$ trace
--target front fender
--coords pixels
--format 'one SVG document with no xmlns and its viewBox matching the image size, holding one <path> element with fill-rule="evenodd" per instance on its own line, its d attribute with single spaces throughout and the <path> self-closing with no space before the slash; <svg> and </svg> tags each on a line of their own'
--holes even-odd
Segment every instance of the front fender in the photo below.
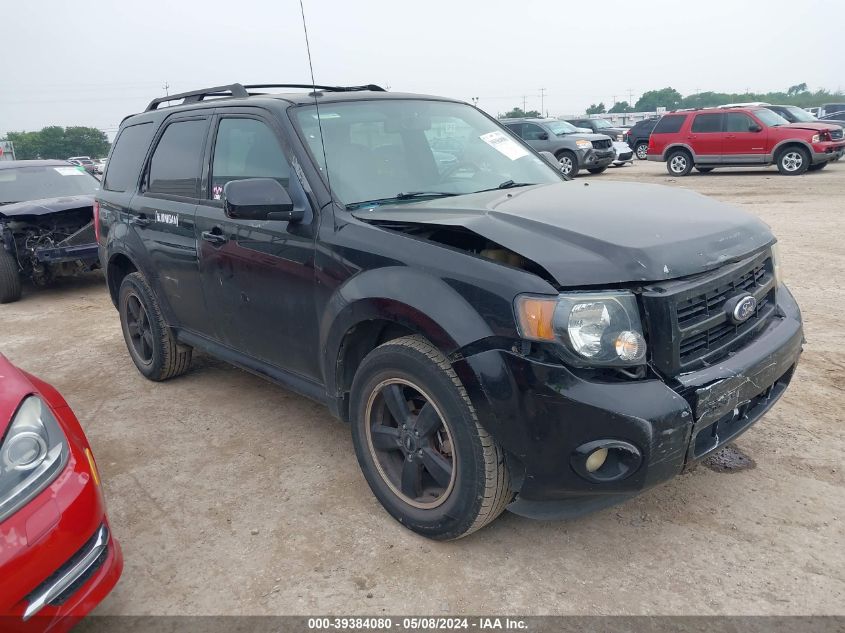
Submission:
<svg viewBox="0 0 845 633">
<path fill-rule="evenodd" d="M 343 341 L 350 329 L 363 322 L 373 320 L 386 320 L 397 323 L 422 334 L 447 355 L 472 342 L 493 335 L 491 328 L 468 301 L 443 280 L 418 269 L 399 266 L 392 266 L 366 271 L 354 276 L 336 290 L 329 300 L 320 325 L 320 347 L 324 352 L 321 362 L 321 370 L 325 379 L 327 393 L 338 395 L 337 367 Z"/>
</svg>

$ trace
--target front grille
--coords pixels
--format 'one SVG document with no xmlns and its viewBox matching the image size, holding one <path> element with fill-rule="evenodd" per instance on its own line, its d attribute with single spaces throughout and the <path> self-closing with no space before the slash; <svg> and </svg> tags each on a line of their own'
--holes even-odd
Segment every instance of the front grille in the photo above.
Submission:
<svg viewBox="0 0 845 633">
<path fill-rule="evenodd" d="M 596 140 L 592 141 L 593 149 L 608 149 L 612 147 L 612 142 L 609 138 L 604 140 Z"/>
<path fill-rule="evenodd" d="M 831 132 L 831 136 L 832 140 L 839 140 L 843 139 L 843 129 L 839 128 L 832 131 Z"/>
<path fill-rule="evenodd" d="M 648 289 L 642 294 L 651 339 L 652 359 L 658 369 L 669 375 L 694 369 L 716 361 L 750 342 L 774 315 L 776 302 L 772 261 L 767 251 L 739 263 L 723 267 L 711 273 L 691 279 L 668 282 Z M 726 310 L 726 301 L 744 294 L 752 294 L 757 301 L 756 310 L 748 320 L 739 324 L 733 323 Z"/>
</svg>

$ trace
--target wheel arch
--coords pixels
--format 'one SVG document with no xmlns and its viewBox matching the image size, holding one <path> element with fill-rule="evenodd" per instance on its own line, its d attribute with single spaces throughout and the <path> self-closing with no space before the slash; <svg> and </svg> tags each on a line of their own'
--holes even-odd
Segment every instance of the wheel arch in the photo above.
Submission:
<svg viewBox="0 0 845 633">
<path fill-rule="evenodd" d="M 682 149 L 688 152 L 695 163 L 696 155 L 692 148 L 688 144 L 682 143 L 674 143 L 670 145 L 663 149 L 662 160 L 665 162 L 668 158 L 669 154 L 673 151 L 678 149 Z"/>
<path fill-rule="evenodd" d="M 119 290 L 124 278 L 131 273 L 139 271 L 139 268 L 131 257 L 125 253 L 121 252 L 115 252 L 110 255 L 105 271 L 107 286 L 112 303 L 117 307 Z"/>
<path fill-rule="evenodd" d="M 340 418 L 348 420 L 348 393 L 358 365 L 371 350 L 389 340 L 410 334 L 418 334 L 425 337 L 447 357 L 462 347 L 494 333 L 470 303 L 442 280 L 415 269 L 403 267 L 389 267 L 364 272 L 354 277 L 336 291 L 330 299 L 320 328 L 321 366 L 327 394 L 338 401 Z"/>
<path fill-rule="evenodd" d="M 780 153 L 793 146 L 800 147 L 805 150 L 810 154 L 811 161 L 814 153 L 812 146 L 802 139 L 785 139 L 775 145 L 772 150 L 772 159 L 775 163 L 778 159 Z"/>
</svg>

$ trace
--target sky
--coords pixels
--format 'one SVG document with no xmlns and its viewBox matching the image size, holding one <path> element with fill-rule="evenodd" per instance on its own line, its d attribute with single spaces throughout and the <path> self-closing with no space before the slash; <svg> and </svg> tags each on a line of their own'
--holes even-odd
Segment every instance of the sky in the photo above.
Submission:
<svg viewBox="0 0 845 633">
<path fill-rule="evenodd" d="M 478 96 L 478 106 L 495 115 L 516 106 L 547 110 L 552 116 L 581 113 L 592 102 L 637 99 L 643 91 L 670 86 L 685 94 L 710 90 L 724 92 L 769 91 L 804 82 L 811 88 L 845 89 L 845 44 L 840 34 L 845 23 L 845 0 L 667 0 L 539 1 L 501 2 L 497 0 L 303 0 L 316 83 L 349 85 L 375 83 L 396 91 L 443 95 L 468 100 Z M 310 78 L 299 0 L 25 0 L 0 0 L 0 132 L 36 130 L 48 125 L 90 125 L 113 135 L 123 117 L 142 110 L 152 98 L 175 92 L 230 83 L 308 83 Z"/>
</svg>

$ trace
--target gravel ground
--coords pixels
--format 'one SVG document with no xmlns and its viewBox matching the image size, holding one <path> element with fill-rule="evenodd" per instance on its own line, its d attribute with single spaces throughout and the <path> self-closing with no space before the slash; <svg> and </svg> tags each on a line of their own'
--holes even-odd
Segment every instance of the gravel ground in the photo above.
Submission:
<svg viewBox="0 0 845 633">
<path fill-rule="evenodd" d="M 453 543 L 432 543 L 400 527 L 379 507 L 358 469 L 347 428 L 316 404 L 207 356 L 197 355 L 189 375 L 157 385 L 142 379 L 127 356 L 115 312 L 99 276 L 67 281 L 47 291 L 27 292 L 21 302 L 0 307 L 0 350 L 14 362 L 58 386 L 76 412 L 91 441 L 102 472 L 113 530 L 123 545 L 126 563 L 122 581 L 96 612 L 103 614 L 439 614 L 482 613 L 556 614 L 845 614 L 845 481 L 843 411 L 845 303 L 840 285 L 845 276 L 845 161 L 801 177 L 782 177 L 773 168 L 669 178 L 662 164 L 639 162 L 583 181 L 619 179 L 684 186 L 740 206 L 769 223 L 781 240 L 786 278 L 803 309 L 808 343 L 792 386 L 778 405 L 736 443 L 754 467 L 739 470 L 699 467 L 621 506 L 570 522 L 536 522 L 508 514 L 471 537 Z"/>
</svg>

